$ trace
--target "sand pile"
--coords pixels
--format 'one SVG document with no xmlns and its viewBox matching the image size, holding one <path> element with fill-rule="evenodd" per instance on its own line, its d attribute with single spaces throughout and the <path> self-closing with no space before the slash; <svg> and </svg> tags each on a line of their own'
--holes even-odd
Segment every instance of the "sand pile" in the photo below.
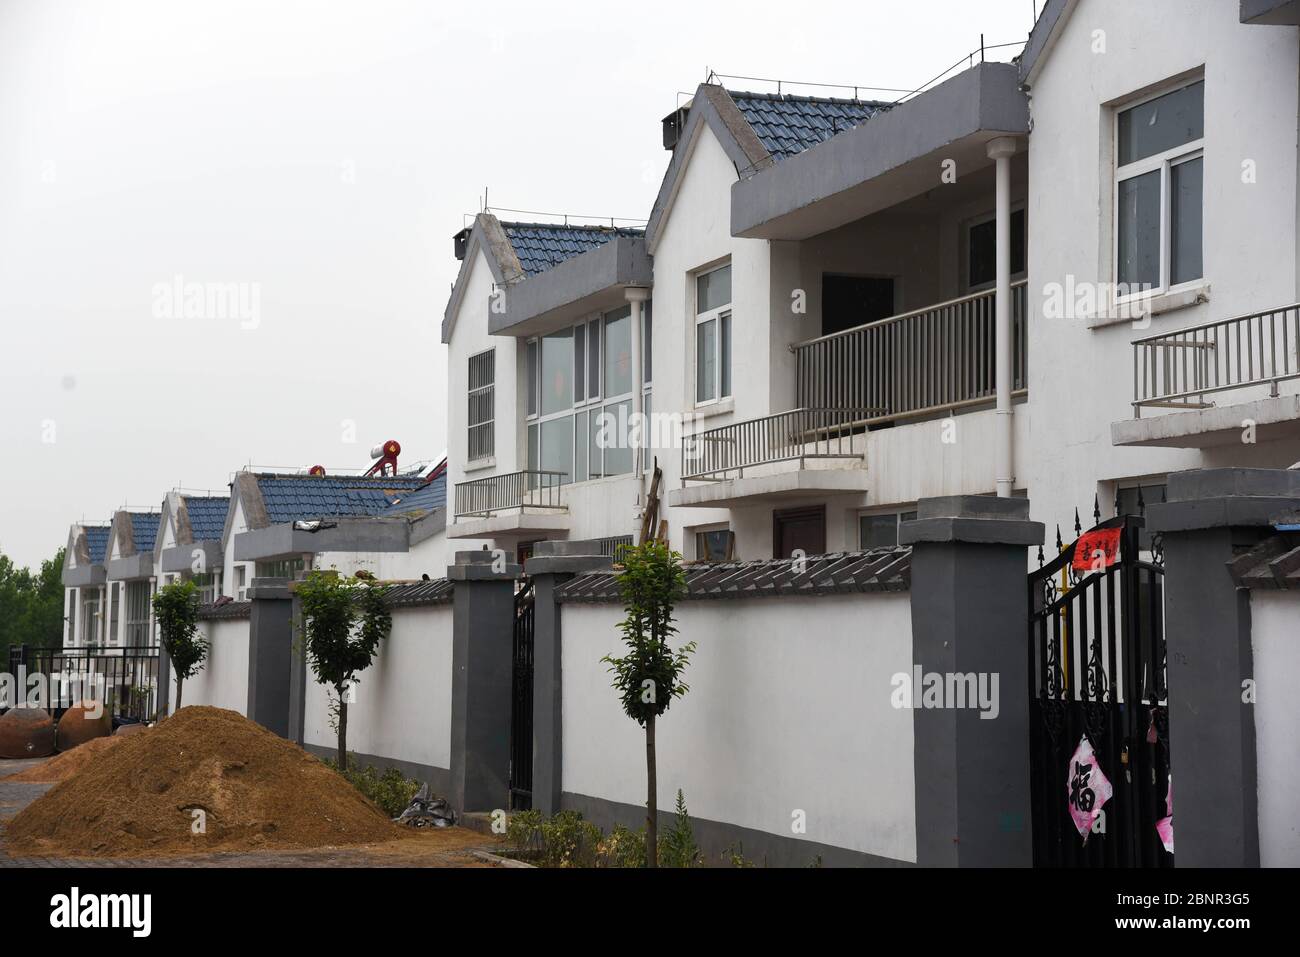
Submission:
<svg viewBox="0 0 1300 957">
<path fill-rule="evenodd" d="M 76 772 L 12 819 L 6 833 L 10 854 L 118 857 L 179 855 L 217 851 L 300 848 L 369 843 L 405 837 L 409 832 L 394 825 L 342 777 L 296 746 L 231 710 L 189 706 L 145 733 L 123 737 L 95 754 Z M 196 810 L 203 810 L 205 833 L 195 833 Z"/>
<path fill-rule="evenodd" d="M 96 755 L 120 742 L 122 737 L 112 736 L 96 738 L 71 750 L 63 752 L 43 763 L 6 777 L 4 781 L 27 783 L 58 783 L 67 779 L 77 772 Z"/>
</svg>

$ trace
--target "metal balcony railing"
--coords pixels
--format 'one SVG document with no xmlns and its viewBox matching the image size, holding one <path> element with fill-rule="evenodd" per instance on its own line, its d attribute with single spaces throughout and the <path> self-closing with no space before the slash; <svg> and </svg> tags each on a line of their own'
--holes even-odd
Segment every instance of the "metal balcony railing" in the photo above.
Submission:
<svg viewBox="0 0 1300 957">
<path fill-rule="evenodd" d="M 539 470 L 522 470 L 459 483 L 455 487 L 455 517 L 486 516 L 498 511 L 527 507 L 536 508 L 561 509 L 565 507 L 560 499 L 560 487 L 567 479 L 566 472 Z"/>
<path fill-rule="evenodd" d="M 792 345 L 796 360 L 796 405 L 806 408 L 875 410 L 869 423 L 882 422 L 985 403 L 996 397 L 995 290 L 988 290 Z M 1013 391 L 1020 393 L 1026 389 L 1026 280 L 1011 284 L 1011 312 L 1013 343 Z"/>
<path fill-rule="evenodd" d="M 1134 415 L 1140 417 L 1142 408 L 1205 409 L 1215 404 L 1205 397 L 1219 392 L 1268 384 L 1272 396 L 1278 395 L 1278 383 L 1300 377 L 1297 350 L 1300 340 L 1300 303 L 1204 324 L 1134 340 Z"/>
<path fill-rule="evenodd" d="M 682 464 L 682 480 L 723 480 L 733 472 L 740 478 L 745 468 L 786 461 L 825 458 L 862 458 L 862 453 L 853 450 L 852 436 L 875 410 L 834 409 L 806 409 L 802 408 L 728 425 L 683 437 Z"/>
</svg>

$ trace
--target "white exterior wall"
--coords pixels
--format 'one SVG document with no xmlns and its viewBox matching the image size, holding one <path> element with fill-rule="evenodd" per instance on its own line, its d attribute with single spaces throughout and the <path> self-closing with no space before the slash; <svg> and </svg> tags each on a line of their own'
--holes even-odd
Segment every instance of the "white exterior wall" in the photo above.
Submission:
<svg viewBox="0 0 1300 957">
<path fill-rule="evenodd" d="M 678 606 L 679 641 L 696 640 L 699 647 L 684 677 L 691 689 L 656 723 L 659 807 L 670 808 L 680 787 L 693 816 L 911 862 L 916 860 L 913 715 L 890 706 L 891 676 L 912 669 L 910 598 L 903 593 L 741 601 L 689 601 Z M 644 731 L 622 711 L 602 655 L 622 653 L 617 625 L 623 613 L 617 604 L 565 604 L 563 608 L 563 791 L 633 805 L 646 802 Z M 806 812 L 807 834 L 792 835 L 793 811 Z M 806 626 L 814 614 L 819 625 L 814 634 Z"/>
<path fill-rule="evenodd" d="M 1133 338 L 1289 304 L 1296 300 L 1297 30 L 1240 24 L 1238 3 L 1221 0 L 1081 0 L 1046 60 L 1031 92 L 1029 256 L 1030 270 L 1029 370 L 1032 417 L 1027 470 L 1017 472 L 1018 484 L 1028 484 L 1035 519 L 1068 527 L 1075 507 L 1090 506 L 1099 481 L 1221 465 L 1286 467 L 1300 457 L 1296 444 L 1228 445 L 1209 451 L 1112 447 L 1109 424 L 1132 417 Z M 1212 301 L 1152 317 L 1148 328 L 1136 329 L 1128 322 L 1091 329 L 1085 319 L 1044 319 L 1044 290 L 1050 283 L 1112 282 L 1113 118 L 1107 105 L 1204 65 L 1205 85 L 1204 270 Z M 1242 163 L 1249 158 L 1256 163 L 1257 183 L 1242 183 Z M 1242 391 L 1217 397 L 1221 406 L 1259 397 Z M 1096 30 L 1105 31 L 1106 53 L 1092 52 Z"/>
<path fill-rule="evenodd" d="M 732 267 L 732 399 L 697 410 L 708 416 L 697 425 L 700 431 L 766 415 L 774 411 L 768 372 L 772 365 L 772 339 L 768 326 L 771 307 L 769 242 L 730 236 L 730 187 L 738 178 L 733 164 L 708 126 L 701 124 L 688 161 L 680 177 L 675 198 L 661 224 L 654 253 L 653 326 L 654 413 L 695 413 L 695 273 L 730 259 Z M 674 548 L 684 549 L 683 527 L 728 521 L 727 509 L 674 509 L 663 506 L 660 516 L 669 520 L 669 539 Z M 680 487 L 681 449 L 671 449 L 658 453 L 666 490 Z"/>
<path fill-rule="evenodd" d="M 391 635 L 382 642 L 373 665 L 361 674 L 348 710 L 347 746 L 350 751 L 441 768 L 450 768 L 452 688 L 452 608 L 450 604 L 394 609 Z M 304 734 L 306 743 L 332 750 L 337 747 L 337 732 L 330 724 L 329 703 L 325 687 L 315 682 L 308 665 Z"/>
<path fill-rule="evenodd" d="M 200 621 L 200 628 L 209 642 L 208 656 L 201 671 L 184 682 L 182 706 L 207 705 L 233 710 L 247 716 L 250 618 L 206 619 Z M 169 709 L 174 713 L 176 707 L 175 674 L 169 670 Z"/>
<path fill-rule="evenodd" d="M 245 585 L 251 584 L 254 568 L 253 562 L 236 562 L 234 558 L 234 538 L 248 529 L 241 502 L 235 497 L 233 515 L 231 520 L 228 534 L 223 542 L 223 562 L 221 586 L 222 594 L 237 599 L 234 569 L 238 565 L 244 565 L 246 569 Z"/>
<path fill-rule="evenodd" d="M 483 251 L 476 248 L 448 345 L 448 370 L 447 374 L 448 464 L 447 504 L 449 526 L 455 513 L 455 486 L 461 482 L 520 470 L 526 467 L 526 435 L 519 427 L 523 415 L 518 384 L 522 361 L 517 355 L 516 340 L 506 336 L 493 336 L 488 334 L 490 299 L 494 286 L 490 267 Z M 494 457 L 475 467 L 468 460 L 467 407 L 469 357 L 495 348 L 494 419 Z M 450 550 L 477 550 L 484 542 L 461 540 L 453 543 Z"/>
<path fill-rule="evenodd" d="M 1300 722 L 1300 703 L 1286 685 L 1300 670 L 1300 592 L 1252 590 L 1251 595 L 1252 640 L 1257 695 L 1255 713 L 1258 778 L 1258 813 L 1261 866 L 1300 867 L 1300 823 L 1296 816 L 1296 795 L 1300 790 L 1300 768 L 1296 761 L 1295 731 Z"/>
<path fill-rule="evenodd" d="M 456 541 L 449 541 L 443 533 L 438 533 L 416 544 L 404 552 L 323 552 L 314 556 L 312 568 L 323 570 L 336 570 L 347 577 L 364 568 L 381 581 L 419 581 L 424 573 L 433 579 L 446 577 L 447 567 L 454 558 L 454 551 L 463 550 L 466 546 Z"/>
</svg>

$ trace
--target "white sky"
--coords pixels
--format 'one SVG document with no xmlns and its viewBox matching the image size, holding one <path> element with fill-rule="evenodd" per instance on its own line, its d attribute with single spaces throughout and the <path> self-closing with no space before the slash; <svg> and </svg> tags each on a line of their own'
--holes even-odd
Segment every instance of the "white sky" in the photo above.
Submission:
<svg viewBox="0 0 1300 957">
<path fill-rule="evenodd" d="M 720 73 L 906 88 L 918 86 L 980 44 L 1023 41 L 1032 23 L 1034 0 L 886 0 L 609 3 L 208 0 L 0 0 L 0 548 L 19 564 L 35 565 L 62 545 L 73 520 L 106 521 L 119 506 L 156 507 L 173 486 L 224 491 L 232 472 L 244 465 L 365 468 L 370 446 L 396 437 L 405 464 L 437 456 L 445 446 L 445 354 L 438 328 L 456 268 L 451 239 L 487 188 L 494 207 L 646 218 L 668 160 L 658 122 L 713 69 Z M 180 274 L 186 281 L 260 283 L 260 317 L 255 329 L 236 319 L 155 318 L 154 287 Z M 729 86 L 767 91 L 766 85 L 729 81 Z"/>
</svg>

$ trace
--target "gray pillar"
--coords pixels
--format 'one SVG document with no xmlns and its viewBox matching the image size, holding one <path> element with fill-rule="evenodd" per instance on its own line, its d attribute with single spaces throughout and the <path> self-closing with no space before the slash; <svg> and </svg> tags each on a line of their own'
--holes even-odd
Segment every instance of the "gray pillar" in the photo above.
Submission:
<svg viewBox="0 0 1300 957">
<path fill-rule="evenodd" d="M 451 745 L 451 803 L 460 812 L 489 811 L 508 808 L 513 626 L 515 580 L 523 570 L 502 554 L 489 551 L 457 552 L 455 564 L 448 567 L 448 578 L 455 583 L 453 606 L 453 687 Z"/>
<path fill-rule="evenodd" d="M 294 593 L 291 603 L 290 624 L 292 647 L 290 666 L 288 696 L 288 732 L 286 736 L 301 746 L 305 744 L 305 699 L 307 684 L 314 679 L 309 670 L 302 633 L 302 610 L 301 599 Z"/>
<path fill-rule="evenodd" d="M 560 606 L 554 597 L 556 588 L 577 575 L 611 569 L 611 558 L 600 553 L 596 541 L 545 541 L 537 544 L 533 555 L 526 563 L 526 570 L 533 580 L 535 590 L 534 629 L 534 731 L 532 807 L 549 817 L 560 810 L 562 753 L 562 677 L 561 668 L 562 640 Z"/>
<path fill-rule="evenodd" d="M 170 686 L 173 678 L 170 657 L 165 646 L 160 640 L 158 650 L 158 695 L 157 718 L 161 719 L 169 715 Z"/>
<path fill-rule="evenodd" d="M 911 596 L 914 672 L 975 676 L 989 690 L 997 677 L 996 718 L 981 717 L 981 708 L 921 708 L 921 688 L 913 687 L 917 865 L 925 867 L 1033 866 L 1030 821 L 1027 547 L 1043 542 L 1043 524 L 1029 521 L 1029 501 L 1018 498 L 956 496 L 921 500 L 917 520 L 901 525 L 900 542 L 912 545 Z"/>
<path fill-rule="evenodd" d="M 281 737 L 290 737 L 289 703 L 294 639 L 292 624 L 293 597 L 287 579 L 255 578 L 248 590 L 251 608 L 248 653 L 249 657 L 246 716 Z"/>
<path fill-rule="evenodd" d="M 1243 701 L 1243 682 L 1254 677 L 1248 593 L 1237 589 L 1226 563 L 1273 532 L 1270 518 L 1300 505 L 1300 471 L 1253 469 L 1207 469 L 1171 474 L 1165 502 L 1147 508 L 1147 528 L 1161 534 L 1165 558 L 1165 618 L 1171 771 L 1175 783 L 1175 859 L 1178 866 L 1258 866 L 1257 777 L 1254 707 Z"/>
</svg>

